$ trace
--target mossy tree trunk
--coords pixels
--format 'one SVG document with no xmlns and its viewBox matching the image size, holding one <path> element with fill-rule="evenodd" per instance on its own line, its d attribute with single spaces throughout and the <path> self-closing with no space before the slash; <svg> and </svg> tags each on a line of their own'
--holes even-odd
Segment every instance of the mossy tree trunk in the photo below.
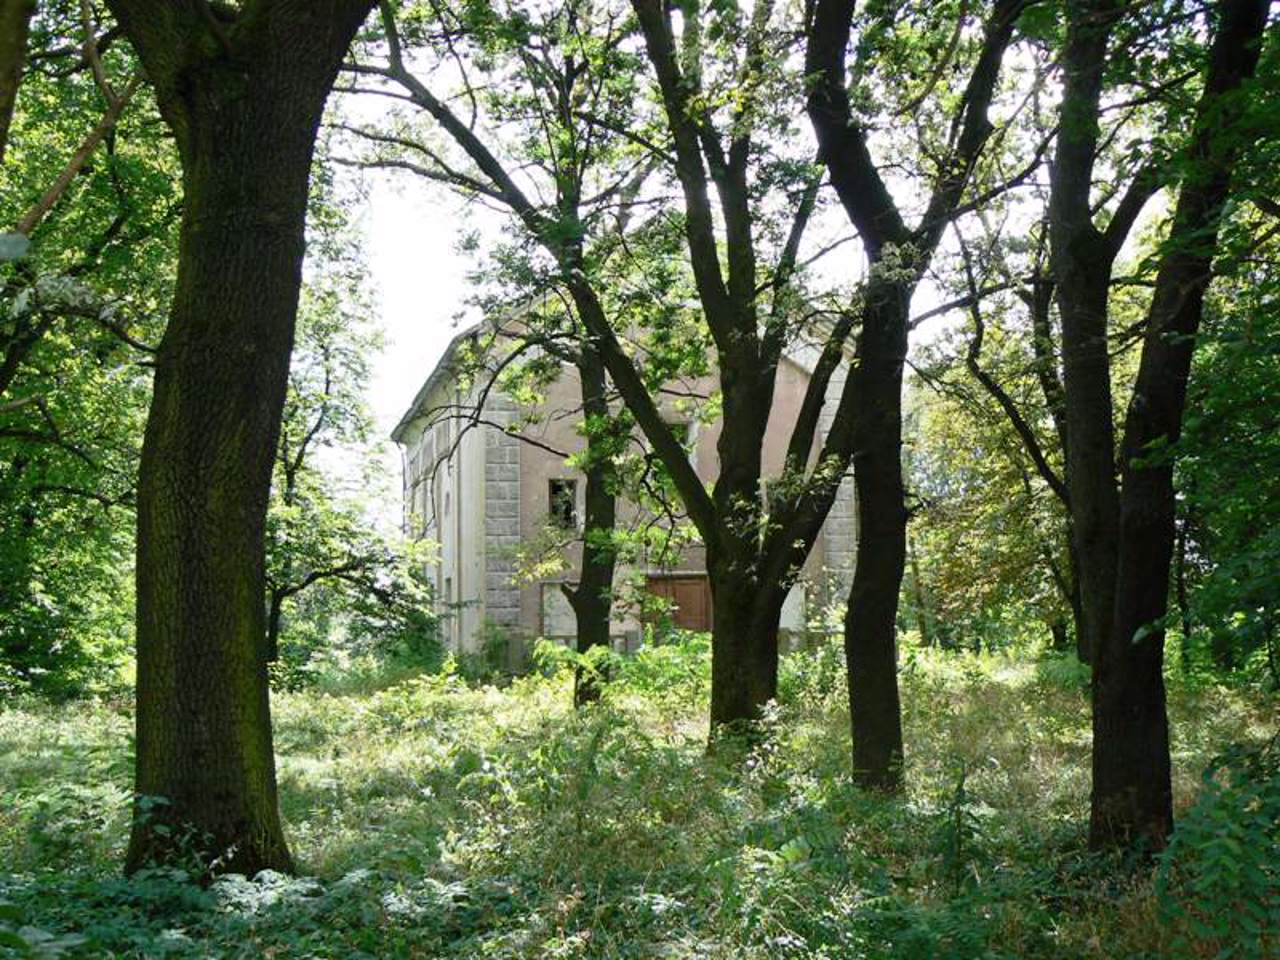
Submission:
<svg viewBox="0 0 1280 960">
<path fill-rule="evenodd" d="M 125 869 L 198 857 L 203 870 L 245 872 L 292 868 L 278 813 L 267 680 L 262 652 L 264 626 L 264 524 L 273 462 L 284 398 L 301 277 L 309 170 L 320 115 L 345 50 L 371 4 L 365 0 L 246 2 L 239 8 L 111 0 L 111 8 L 140 55 L 182 159 L 184 200 L 177 283 L 168 327 L 157 354 L 153 400 L 144 439 L 138 487 L 137 606 L 137 812 Z"/>
</svg>

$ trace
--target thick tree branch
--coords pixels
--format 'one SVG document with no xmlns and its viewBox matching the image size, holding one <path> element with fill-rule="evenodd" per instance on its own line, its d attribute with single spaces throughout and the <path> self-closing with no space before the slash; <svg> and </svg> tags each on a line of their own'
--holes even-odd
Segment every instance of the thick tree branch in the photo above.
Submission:
<svg viewBox="0 0 1280 960">
<path fill-rule="evenodd" d="M 699 296 L 706 310 L 706 318 L 718 347 L 723 350 L 732 349 L 733 325 L 724 323 L 729 315 L 730 290 L 721 270 L 703 151 L 712 147 L 711 163 L 723 167 L 725 162 L 714 139 L 714 131 L 706 132 L 707 122 L 697 123 L 690 99 L 695 89 L 695 80 L 683 77 L 676 55 L 669 11 L 663 0 L 634 0 L 633 4 L 662 95 L 677 161 L 676 170 L 685 198 L 685 232 Z M 754 276 L 749 281 L 754 287 Z"/>
<path fill-rule="evenodd" d="M 905 243 L 909 238 L 909 232 L 868 150 L 865 129 L 854 118 L 846 85 L 846 53 L 856 0 L 815 0 L 806 30 L 809 40 L 806 51 L 805 72 L 811 83 L 806 106 L 818 139 L 820 155 L 830 171 L 831 181 L 844 209 L 860 235 L 870 257 L 876 259 L 884 245 Z"/>
<path fill-rule="evenodd" d="M 969 310 L 974 326 L 974 334 L 970 341 L 965 358 L 966 367 L 974 378 L 998 404 L 1021 441 L 1040 476 L 1065 506 L 1069 506 L 1069 494 L 1066 484 L 1049 463 L 1034 431 L 1021 412 L 1013 399 L 1000 385 L 996 379 L 981 366 L 980 359 L 985 333 L 985 325 L 978 288 L 969 251 L 962 240 L 961 247 L 970 299 Z"/>
<path fill-rule="evenodd" d="M 1117 256 L 1138 217 L 1148 201 L 1163 186 L 1159 169 L 1154 162 L 1148 162 L 1133 176 L 1102 235 L 1103 242 L 1112 259 Z"/>
</svg>

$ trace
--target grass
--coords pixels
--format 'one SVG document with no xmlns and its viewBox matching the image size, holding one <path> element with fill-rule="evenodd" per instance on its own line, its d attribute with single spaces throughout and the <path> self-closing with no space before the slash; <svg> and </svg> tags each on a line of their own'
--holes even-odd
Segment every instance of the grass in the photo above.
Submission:
<svg viewBox="0 0 1280 960">
<path fill-rule="evenodd" d="M 768 737 L 744 762 L 727 751 L 707 756 L 705 646 L 657 647 L 626 663 L 606 702 L 580 714 L 571 710 L 568 673 L 520 679 L 500 690 L 441 674 L 276 695 L 274 703 L 283 816 L 303 877 L 232 878 L 200 890 L 175 871 L 156 871 L 125 882 L 117 873 L 127 835 L 132 718 L 128 701 L 52 705 L 25 700 L 0 711 L 0 956 L 168 957 L 817 958 L 1129 957 L 1214 956 L 1161 910 L 1150 867 L 1085 852 L 1089 742 L 1085 677 L 1068 661 L 909 652 L 901 672 L 910 787 L 899 802 L 867 795 L 849 786 L 847 712 L 840 659 L 834 651 L 792 655 L 783 662 L 780 703 L 768 719 Z M 1178 812 L 1195 802 L 1204 765 L 1230 743 L 1261 742 L 1273 734 L 1274 706 L 1244 690 L 1174 680 L 1169 688 Z"/>
</svg>

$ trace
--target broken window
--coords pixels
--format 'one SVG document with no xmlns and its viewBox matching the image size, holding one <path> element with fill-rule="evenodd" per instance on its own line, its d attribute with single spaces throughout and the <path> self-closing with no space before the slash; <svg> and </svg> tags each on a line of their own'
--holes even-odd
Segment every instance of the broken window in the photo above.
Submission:
<svg viewBox="0 0 1280 960">
<path fill-rule="evenodd" d="M 577 481 L 573 479 L 550 479 L 549 484 L 549 520 L 555 526 L 562 529 L 575 529 L 577 525 Z"/>
</svg>

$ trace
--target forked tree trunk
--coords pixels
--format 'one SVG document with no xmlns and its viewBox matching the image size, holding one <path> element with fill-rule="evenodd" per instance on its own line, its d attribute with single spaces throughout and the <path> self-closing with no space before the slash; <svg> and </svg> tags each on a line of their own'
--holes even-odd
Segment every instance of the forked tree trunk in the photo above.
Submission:
<svg viewBox="0 0 1280 960">
<path fill-rule="evenodd" d="M 867 285 L 856 359 L 847 378 L 844 398 L 852 399 L 850 447 L 858 497 L 858 558 L 845 622 L 855 779 L 864 785 L 891 790 L 901 788 L 903 749 L 896 672 L 896 616 L 905 562 L 907 519 L 901 465 L 901 389 L 908 342 L 908 311 L 911 297 L 957 207 L 993 127 L 987 116 L 1004 56 L 1025 3 L 1020 0 L 999 0 L 990 6 L 979 50 L 952 122 L 953 147 L 937 167 L 941 171 L 917 228 L 909 229 L 868 148 L 867 133 L 851 107 L 846 60 L 856 7 L 852 0 L 819 0 L 806 6 L 806 72 L 809 82 L 807 107 L 832 184 L 873 265 L 881 266 L 889 253 L 908 256 L 913 268 L 906 279 L 871 279 Z"/>
<path fill-rule="evenodd" d="M 156 85 L 162 112 L 176 134 L 183 166 L 184 206 L 177 282 L 169 324 L 157 354 L 153 399 L 144 440 L 138 486 L 137 605 L 137 812 L 125 869 L 132 871 L 151 863 L 196 862 L 204 871 L 246 873 L 293 868 L 279 819 L 264 644 L 264 518 L 284 399 L 300 284 L 310 163 L 321 111 L 343 54 L 370 4 L 332 0 L 306 8 L 247 5 L 243 21 L 212 27 L 194 8 L 114 0 L 111 5 Z"/>
<path fill-rule="evenodd" d="M 1149 311 L 1139 371 L 1127 414 L 1121 455 L 1122 485 L 1113 630 L 1095 660 L 1093 784 L 1090 836 L 1095 847 L 1142 838 L 1155 848 L 1163 847 L 1173 826 L 1169 738 L 1163 675 L 1164 641 L 1175 530 L 1174 455 L 1181 430 L 1190 368 L 1216 247 L 1219 223 L 1230 190 L 1231 176 L 1245 139 L 1230 130 L 1242 111 L 1239 99 L 1223 100 L 1255 71 L 1269 0 L 1224 0 L 1211 51 L 1206 88 L 1197 112 L 1197 125 L 1170 232 L 1170 247 L 1161 262 Z"/>
<path fill-rule="evenodd" d="M 901 458 L 902 439 L 901 391 L 908 336 L 907 324 L 911 287 L 892 285 L 869 289 L 858 346 L 858 361 L 850 371 L 860 402 L 855 412 L 853 469 L 857 495 L 857 560 L 844 623 L 855 782 L 870 788 L 894 791 L 901 787 L 904 750 L 896 666 L 898 600 L 905 566 L 907 517 Z"/>
<path fill-rule="evenodd" d="M 1147 319 L 1140 367 L 1126 421 L 1120 464 L 1122 485 L 1117 485 L 1107 334 L 1108 289 L 1114 258 L 1156 180 L 1139 175 L 1124 194 L 1104 232 L 1094 226 L 1091 195 L 1098 142 L 1100 99 L 1112 23 L 1125 12 L 1116 0 L 1092 0 L 1070 9 L 1057 154 L 1051 178 L 1050 239 L 1063 334 L 1068 481 L 1084 631 L 1093 667 L 1093 784 L 1090 837 L 1095 848 L 1144 841 L 1153 849 L 1164 845 L 1172 825 L 1169 741 L 1162 670 L 1164 633 L 1174 532 L 1173 449 L 1180 431 L 1188 373 L 1216 242 L 1217 224 L 1228 193 L 1232 168 L 1246 138 L 1229 131 L 1240 101 L 1223 101 L 1254 69 L 1268 4 L 1265 0 L 1222 0 L 1190 150 L 1181 169 L 1182 186 Z"/>
</svg>

